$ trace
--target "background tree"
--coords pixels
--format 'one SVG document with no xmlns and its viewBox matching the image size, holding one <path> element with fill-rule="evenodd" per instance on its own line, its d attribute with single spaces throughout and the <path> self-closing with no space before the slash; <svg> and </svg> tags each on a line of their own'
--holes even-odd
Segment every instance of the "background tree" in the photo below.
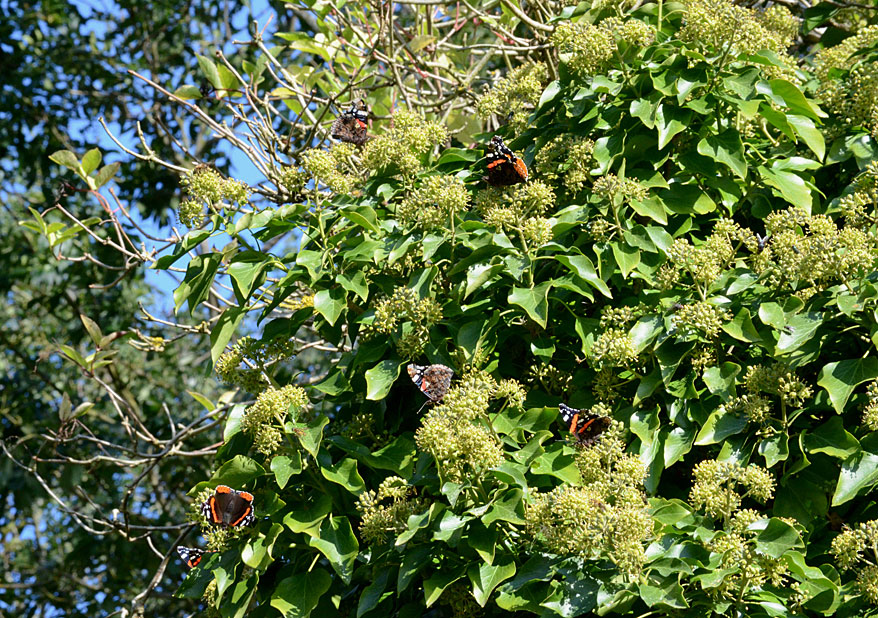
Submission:
<svg viewBox="0 0 878 618">
<path fill-rule="evenodd" d="M 128 260 L 179 273 L 183 281 L 174 295 L 181 333 L 209 330 L 216 373 L 239 392 L 204 404 L 226 423 L 213 474 L 186 474 L 195 508 L 221 482 L 256 493 L 256 529 L 217 530 L 193 512 L 214 554 L 190 575 L 181 591 L 226 615 L 464 615 L 518 612 L 569 616 L 587 612 L 686 615 L 864 615 L 875 603 L 874 513 L 868 492 L 876 481 L 872 387 L 858 386 L 878 378 L 872 346 L 875 256 L 874 29 L 869 8 L 821 5 L 795 15 L 779 4 L 753 8 L 720 0 L 692 0 L 681 5 L 639 3 L 454 5 L 319 5 L 288 9 L 310 32 L 278 32 L 285 45 L 270 47 L 258 29 L 238 54 L 199 58 L 199 67 L 225 106 L 204 109 L 202 87 L 147 82 L 189 116 L 246 154 L 263 178 L 244 184 L 206 166 L 185 174 L 179 219 L 192 229 L 159 258 L 137 247 L 122 216 L 101 223 L 68 217 L 103 239 L 115 239 Z M 528 182 L 505 188 L 485 187 L 481 147 L 497 129 L 531 168 Z M 345 143 L 324 146 L 334 115 L 362 95 L 373 109 L 375 137 L 360 149 Z M 422 398 L 402 370 L 410 362 L 442 362 L 457 372 L 453 386 L 419 415 Z M 564 441 L 556 407 L 566 401 L 604 432 Z M 56 154 L 53 158 L 96 186 L 104 180 L 93 155 Z M 51 214 L 28 224 L 52 241 Z M 815 27 L 828 44 L 813 53 Z M 72 357 L 90 373 L 97 360 Z M 123 203 L 103 202 L 109 214 Z"/>
</svg>

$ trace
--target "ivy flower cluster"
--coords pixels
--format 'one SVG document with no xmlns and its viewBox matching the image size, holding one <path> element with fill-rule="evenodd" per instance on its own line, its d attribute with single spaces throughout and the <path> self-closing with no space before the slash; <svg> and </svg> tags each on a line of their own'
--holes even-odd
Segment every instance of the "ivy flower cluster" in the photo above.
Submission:
<svg viewBox="0 0 878 618">
<path fill-rule="evenodd" d="M 505 231 L 514 230 L 518 233 L 525 247 L 539 247 L 551 241 L 552 231 L 548 219 L 543 216 L 555 206 L 555 196 L 551 187 L 542 181 L 535 181 L 517 185 L 511 191 L 492 188 L 481 191 L 477 194 L 474 206 L 488 224 Z"/>
<path fill-rule="evenodd" d="M 871 432 L 878 431 L 878 381 L 872 381 L 868 386 L 868 401 L 863 411 L 862 422 L 864 427 Z"/>
<path fill-rule="evenodd" d="M 407 520 L 411 515 L 422 512 L 426 507 L 426 502 L 415 495 L 415 488 L 404 479 L 397 476 L 391 476 L 384 479 L 377 490 L 367 490 L 358 497 L 356 507 L 362 518 L 359 529 L 362 537 L 367 543 L 374 544 L 384 543 L 389 536 L 394 537 L 407 529 Z"/>
<path fill-rule="evenodd" d="M 720 533 L 705 544 L 707 549 L 721 556 L 719 563 L 722 570 L 726 571 L 720 583 L 712 592 L 727 599 L 735 599 L 749 591 L 759 590 L 767 583 L 779 588 L 788 584 L 789 569 L 785 560 L 781 557 L 775 558 L 757 551 L 755 539 L 758 533 L 747 529 L 751 524 L 763 518 L 763 514 L 751 509 L 744 509 L 734 514 L 730 522 L 729 530 Z"/>
<path fill-rule="evenodd" d="M 878 546 L 878 520 L 872 520 L 867 522 L 863 522 L 853 529 L 846 529 L 832 540 L 831 551 L 842 570 L 857 570 L 857 578 L 856 585 L 861 594 L 873 605 L 878 605 Z"/>
<path fill-rule="evenodd" d="M 305 391 L 299 387 L 288 385 L 279 389 L 269 388 L 259 394 L 254 404 L 247 408 L 241 422 L 241 429 L 253 437 L 256 450 L 269 457 L 275 454 L 283 441 L 284 429 L 291 412 L 293 413 L 293 422 L 298 421 L 298 414 L 307 408 L 309 402 Z"/>
<path fill-rule="evenodd" d="M 712 339 L 718 336 L 724 323 L 728 321 L 731 317 L 730 313 L 725 309 L 706 301 L 696 301 L 698 302 L 687 303 L 678 308 L 673 317 L 673 322 L 682 333 L 688 336 L 699 335 L 707 339 Z"/>
<path fill-rule="evenodd" d="M 505 458 L 500 442 L 494 433 L 481 422 L 486 416 L 490 401 L 498 396 L 497 383 L 486 373 L 478 371 L 465 375 L 458 384 L 449 389 L 442 401 L 427 413 L 415 435 L 415 439 L 418 449 L 431 454 L 436 461 L 441 481 L 462 482 L 480 478 L 484 472 L 501 464 Z"/>
<path fill-rule="evenodd" d="M 800 81 L 795 73 L 796 61 L 787 51 L 799 30 L 799 22 L 785 7 L 777 6 L 771 11 L 760 13 L 752 9 L 740 6 L 731 0 L 685 0 L 684 25 L 678 35 L 681 40 L 695 43 L 706 55 L 721 54 L 730 59 L 740 54 L 754 54 L 764 49 L 774 52 L 787 67 L 783 69 L 775 66 L 756 65 L 770 78 L 784 78 L 795 83 Z"/>
<path fill-rule="evenodd" d="M 224 351 L 218 359 L 214 368 L 220 380 L 228 384 L 238 386 L 249 393 L 258 393 L 268 386 L 268 382 L 263 374 L 263 370 L 268 363 L 287 358 L 295 354 L 295 341 L 276 339 L 267 343 L 256 340 L 250 337 L 242 337 L 232 346 Z M 246 361 L 255 367 L 240 367 Z"/>
<path fill-rule="evenodd" d="M 624 21 L 616 17 L 603 20 L 598 26 L 583 21 L 562 23 L 556 28 L 551 37 L 551 41 L 571 71 L 582 79 L 598 73 L 607 67 L 618 51 L 617 39 L 631 46 L 647 46 L 655 40 L 655 30 L 641 20 L 631 19 Z"/>
<path fill-rule="evenodd" d="M 477 113 L 482 118 L 487 118 L 496 114 L 506 116 L 510 110 L 514 110 L 507 124 L 511 125 L 514 131 L 519 131 L 527 126 L 527 119 L 528 109 L 533 108 L 539 100 L 543 90 L 543 84 L 547 78 L 547 68 L 543 62 L 526 64 L 512 70 L 504 77 L 496 81 L 489 91 L 480 98 L 477 104 Z"/>
<path fill-rule="evenodd" d="M 315 190 L 322 185 L 327 187 L 333 192 L 339 194 L 349 194 L 360 184 L 360 178 L 352 172 L 351 158 L 356 151 L 356 147 L 350 143 L 338 142 L 333 144 L 329 151 L 321 149 L 309 149 L 302 153 L 301 158 L 302 166 L 314 181 Z"/>
<path fill-rule="evenodd" d="M 648 512 L 643 485 L 646 470 L 637 456 L 625 452 L 625 444 L 621 437 L 623 425 L 614 421 L 611 427 L 595 445 L 577 452 L 577 463 L 582 479 L 582 486 L 562 485 L 548 492 L 535 494 L 527 509 L 526 518 L 529 530 L 553 553 L 563 555 L 573 554 L 588 559 L 608 558 L 623 572 L 631 576 L 638 576 L 646 559 L 645 544 L 652 537 L 653 521 Z M 609 410 L 599 404 L 591 413 L 606 414 Z"/>
<path fill-rule="evenodd" d="M 874 266 L 878 244 L 870 234 L 851 226 L 839 229 L 831 219 L 824 215 L 810 215 L 801 209 L 792 208 L 772 213 L 766 220 L 766 228 L 771 240 L 756 257 L 754 269 L 757 273 L 768 273 L 767 282 L 779 288 L 788 286 L 814 293 L 838 281 L 847 282 L 872 270 Z"/>
<path fill-rule="evenodd" d="M 555 138 L 540 149 L 535 158 L 535 168 L 542 178 L 570 193 L 575 193 L 584 188 L 591 179 L 590 169 L 596 168 L 597 164 L 594 154 L 595 141 L 589 139 L 567 135 L 563 135 Z"/>
<path fill-rule="evenodd" d="M 730 219 L 722 219 L 716 223 L 711 234 L 700 245 L 692 245 L 687 238 L 677 238 L 667 250 L 668 263 L 662 266 L 656 279 L 661 289 L 668 289 L 681 280 L 684 274 L 688 274 L 699 288 L 704 292 L 725 270 L 734 260 L 739 249 L 745 248 L 752 252 L 758 251 L 758 239 L 752 231 L 739 225 Z"/>
<path fill-rule="evenodd" d="M 372 170 L 387 168 L 394 168 L 403 176 L 412 176 L 421 170 L 421 157 L 433 147 L 446 141 L 448 137 L 447 129 L 440 123 L 426 121 L 413 110 L 401 109 L 393 115 L 393 126 L 388 132 L 373 137 L 364 147 L 362 159 L 366 167 Z"/>
<path fill-rule="evenodd" d="M 250 187 L 244 183 L 230 178 L 223 178 L 219 172 L 207 165 L 199 165 L 191 171 L 185 174 L 180 181 L 187 195 L 187 199 L 181 202 L 178 208 L 178 218 L 181 223 L 190 228 L 199 228 L 203 223 L 207 212 L 218 212 L 226 204 L 232 205 L 233 209 L 240 208 L 249 202 L 251 191 Z"/>
<path fill-rule="evenodd" d="M 448 226 L 452 217 L 467 210 L 469 205 L 469 192 L 461 179 L 455 176 L 441 174 L 425 178 L 417 189 L 408 194 L 398 208 L 396 214 L 400 221 L 417 226 L 424 230 L 430 230 Z"/>
<path fill-rule="evenodd" d="M 845 218 L 847 225 L 862 229 L 876 223 L 875 208 L 878 203 L 878 162 L 872 161 L 866 165 L 865 169 L 857 176 L 850 188 L 851 192 L 841 198 L 839 202 L 839 209 Z"/>
<path fill-rule="evenodd" d="M 852 56 L 860 50 L 869 48 L 878 41 L 878 25 L 870 25 L 835 46 L 819 50 L 814 58 L 815 74 L 821 84 L 818 93 L 825 105 L 839 117 L 844 127 L 867 126 L 873 137 L 878 137 L 878 66 L 873 62 L 856 64 L 856 59 Z M 832 72 L 835 68 L 843 71 L 842 76 Z"/>
<path fill-rule="evenodd" d="M 743 466 L 733 461 L 704 460 L 695 466 L 693 487 L 689 496 L 690 503 L 696 508 L 703 508 L 707 515 L 713 518 L 722 518 L 726 522 L 731 521 L 732 516 L 739 508 L 744 498 L 751 498 L 763 503 L 770 499 L 774 494 L 775 482 L 768 470 L 755 465 Z"/>
<path fill-rule="evenodd" d="M 448 607 L 450 611 L 449 618 L 479 618 L 484 612 L 475 599 L 468 584 L 458 581 L 448 587 L 443 593 L 438 602 L 440 605 Z"/>
<path fill-rule="evenodd" d="M 572 375 L 568 372 L 562 370 L 551 364 L 533 364 L 528 369 L 526 373 L 526 381 L 531 384 L 539 384 L 543 390 L 549 393 L 559 394 L 565 392 L 569 389 L 572 382 Z"/>
<path fill-rule="evenodd" d="M 393 295 L 380 301 L 375 309 L 373 322 L 364 326 L 361 336 L 368 338 L 380 334 L 393 334 L 398 335 L 396 344 L 398 353 L 405 358 L 415 358 L 421 354 L 429 340 L 429 329 L 442 319 L 442 308 L 432 297 L 420 298 L 415 290 L 402 286 L 395 289 Z"/>
</svg>

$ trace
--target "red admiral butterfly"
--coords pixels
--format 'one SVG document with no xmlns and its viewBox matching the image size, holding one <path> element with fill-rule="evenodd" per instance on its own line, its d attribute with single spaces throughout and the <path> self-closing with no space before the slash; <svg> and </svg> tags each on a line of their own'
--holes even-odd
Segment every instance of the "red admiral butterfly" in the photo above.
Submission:
<svg viewBox="0 0 878 618">
<path fill-rule="evenodd" d="M 207 500 L 201 504 L 201 511 L 211 524 L 230 527 L 247 526 L 252 525 L 255 521 L 253 505 L 254 496 L 248 492 L 234 490 L 226 485 L 220 485 L 215 488 L 215 493 Z"/>
<path fill-rule="evenodd" d="M 424 366 L 413 364 L 408 364 L 407 369 L 409 375 L 417 387 L 432 401 L 439 401 L 444 397 L 450 386 L 451 379 L 454 374 L 453 369 L 441 364 L 433 364 L 428 366 Z"/>
<path fill-rule="evenodd" d="M 560 402 L 559 407 L 563 422 L 568 425 L 568 429 L 576 438 L 578 444 L 584 447 L 589 447 L 596 443 L 611 424 L 611 418 L 589 413 L 579 409 L 572 408 Z"/>
<path fill-rule="evenodd" d="M 357 104 L 352 104 L 351 108 L 338 117 L 333 124 L 331 130 L 331 136 L 336 139 L 357 145 L 363 145 L 369 138 L 367 131 L 368 110 L 364 102 L 361 100 L 358 108 Z"/>
<path fill-rule="evenodd" d="M 199 564 L 204 553 L 214 553 L 216 550 L 203 550 L 196 548 L 178 546 L 177 551 L 181 558 L 189 568 L 193 568 Z"/>
<path fill-rule="evenodd" d="M 494 136 L 491 141 L 490 150 L 487 155 L 487 167 L 488 173 L 485 179 L 491 186 L 509 186 L 528 181 L 528 172 L 526 164 L 510 150 L 499 136 Z"/>
</svg>

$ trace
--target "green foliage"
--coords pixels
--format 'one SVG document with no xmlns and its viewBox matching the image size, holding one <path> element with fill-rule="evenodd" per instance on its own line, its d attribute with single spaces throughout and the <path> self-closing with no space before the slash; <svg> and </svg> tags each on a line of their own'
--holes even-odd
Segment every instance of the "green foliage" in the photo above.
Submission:
<svg viewBox="0 0 878 618">
<path fill-rule="evenodd" d="M 798 22 L 782 6 L 760 13 L 718 0 L 694 0 L 664 8 L 648 5 L 632 16 L 561 21 L 551 38 L 561 61 L 555 66 L 523 65 L 481 100 L 479 110 L 488 117 L 513 101 L 536 106 L 529 115 L 516 112 L 508 140 L 532 166 L 529 183 L 502 189 L 485 188 L 472 157 L 434 148 L 445 139 L 438 126 L 402 109 L 360 153 L 347 145 L 304 151 L 300 165 L 313 179 L 308 210 L 280 207 L 244 227 L 268 239 L 279 226 L 301 230 L 299 249 L 285 254 L 248 249 L 248 263 L 265 265 L 260 296 L 268 302 L 308 290 L 314 305 L 261 313 L 285 324 L 238 343 L 216 365 L 222 378 L 261 395 L 241 425 L 256 439 L 228 442 L 266 470 L 250 486 L 264 515 L 241 555 L 271 535 L 276 550 L 236 580 L 259 579 L 252 599 L 302 615 L 410 615 L 445 602 L 453 615 L 537 614 L 774 615 L 856 614 L 875 604 L 874 555 L 859 563 L 867 533 L 831 546 L 854 576 L 841 574 L 830 564 L 831 508 L 852 523 L 871 512 L 870 491 L 878 481 L 878 446 L 859 421 L 865 405 L 868 431 L 875 423 L 876 254 L 873 141 L 822 109 L 807 67 L 785 52 L 798 33 Z M 252 411 L 277 398 L 274 353 L 258 355 L 294 335 L 305 321 L 338 352 L 328 373 L 309 391 L 314 421 L 287 415 L 285 399 L 263 420 Z M 616 420 L 595 446 L 582 448 L 565 439 L 555 409 L 562 400 Z M 444 398 L 419 415 L 422 399 L 401 369 L 406 363 L 426 361 L 453 366 L 458 378 Z M 176 300 L 194 307 L 203 300 L 204 263 L 192 262 Z M 286 571 L 320 579 L 308 595 L 267 576 L 270 562 L 282 560 Z M 215 232 L 242 229 L 229 212 L 214 219 Z M 255 360 L 250 369 L 237 368 L 244 356 Z"/>
<path fill-rule="evenodd" d="M 829 79 L 867 87 L 873 63 L 863 35 L 815 70 L 789 53 L 800 24 L 783 6 L 759 12 L 722 0 L 689 0 L 681 4 L 645 4 L 629 15 L 626 1 L 562 9 L 551 27 L 537 21 L 552 49 L 545 63 L 519 66 L 476 106 L 487 118 L 518 102 L 504 137 L 531 168 L 529 182 L 502 189 L 485 187 L 478 155 L 452 141 L 442 123 L 401 108 L 364 147 L 301 145 L 281 172 L 275 205 L 252 204 L 246 188 L 212 173 L 191 174 L 188 187 L 210 215 L 155 264 L 162 270 L 204 241 L 229 237 L 235 242 L 191 258 L 173 301 L 197 313 L 226 274 L 235 296 L 210 328 L 217 376 L 257 398 L 228 415 L 214 476 L 192 479 L 194 506 L 219 482 L 254 492 L 259 523 L 251 530 L 213 530 L 196 515 L 211 548 L 221 550 L 190 574 L 179 594 L 201 598 L 227 615 L 282 613 L 295 616 L 535 615 L 874 615 L 877 596 L 873 488 L 878 482 L 878 421 L 876 185 L 878 152 L 859 93 L 849 95 L 858 117 L 816 98 Z M 457 377 L 443 399 L 426 403 L 402 369 L 408 362 L 449 364 Z M 557 419 L 560 401 L 613 421 L 592 446 L 577 445 Z M 355 75 L 363 59 L 293 33 L 281 36 L 292 50 L 336 61 Z M 289 360 L 305 347 L 319 344 L 332 358 L 308 384 L 293 377 Z M 229 85 L 218 65 L 198 59 L 210 83 Z M 231 339 L 251 326 L 246 316 L 265 321 L 260 335 Z M 513 29 L 530 18 L 505 1 Z M 327 75 L 299 70 L 331 93 Z M 387 105 L 388 90 L 376 89 L 372 109 Z M 247 74 L 255 89 L 264 76 L 255 64 Z M 263 68 L 280 52 L 261 47 Z M 486 144 L 491 134 L 463 133 Z"/>
</svg>

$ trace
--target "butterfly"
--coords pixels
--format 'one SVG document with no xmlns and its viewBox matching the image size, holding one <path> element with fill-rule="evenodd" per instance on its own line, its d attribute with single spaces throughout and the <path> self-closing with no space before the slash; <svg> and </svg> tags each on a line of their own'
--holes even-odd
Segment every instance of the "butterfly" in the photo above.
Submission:
<svg viewBox="0 0 878 618">
<path fill-rule="evenodd" d="M 487 155 L 487 169 L 488 173 L 485 179 L 491 186 L 508 186 L 528 181 L 528 168 L 522 159 L 518 157 L 506 146 L 501 137 L 495 136 L 491 139 L 490 150 Z"/>
<path fill-rule="evenodd" d="M 601 416 L 586 412 L 580 409 L 571 408 L 563 403 L 559 403 L 559 408 L 562 419 L 567 426 L 569 431 L 575 436 L 578 444 L 584 447 L 589 447 L 596 443 L 611 424 L 611 419 L 605 416 Z"/>
<path fill-rule="evenodd" d="M 442 364 L 433 364 L 428 366 L 424 366 L 413 364 L 408 364 L 407 369 L 409 375 L 417 387 L 431 400 L 435 402 L 440 400 L 444 397 L 450 386 L 451 380 L 454 373 L 452 369 Z"/>
<path fill-rule="evenodd" d="M 336 139 L 357 145 L 363 145 L 369 138 L 367 131 L 368 110 L 364 102 L 360 99 L 359 106 L 353 103 L 350 109 L 344 112 L 336 119 L 331 128 L 331 136 Z"/>
<path fill-rule="evenodd" d="M 199 564 L 204 553 L 214 553 L 216 550 L 202 550 L 197 548 L 178 546 L 177 551 L 181 558 L 189 568 L 193 568 Z"/>
<path fill-rule="evenodd" d="M 225 485 L 218 485 L 215 490 L 214 494 L 201 504 L 201 512 L 211 524 L 227 527 L 249 526 L 255 522 L 253 503 L 254 496 L 248 492 L 235 490 Z"/>
</svg>

